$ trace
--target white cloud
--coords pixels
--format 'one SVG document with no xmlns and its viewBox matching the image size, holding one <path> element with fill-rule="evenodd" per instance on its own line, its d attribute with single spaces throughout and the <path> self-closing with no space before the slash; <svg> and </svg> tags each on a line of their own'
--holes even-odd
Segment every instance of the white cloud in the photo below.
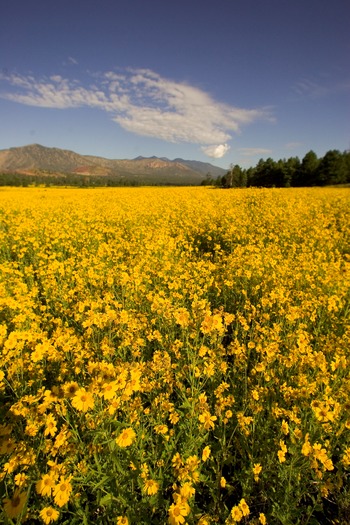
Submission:
<svg viewBox="0 0 350 525">
<path fill-rule="evenodd" d="M 220 158 L 222 157 L 229 151 L 230 147 L 228 144 L 222 144 L 218 145 L 214 145 L 206 147 L 201 148 L 204 153 L 210 157 L 216 158 Z"/>
<path fill-rule="evenodd" d="M 272 150 L 264 148 L 252 147 L 250 148 L 240 148 L 238 149 L 239 153 L 245 156 L 251 156 L 262 155 L 271 154 L 272 152 Z"/>
<path fill-rule="evenodd" d="M 79 81 L 66 79 L 58 75 L 37 79 L 32 76 L 12 75 L 0 78 L 12 87 L 11 91 L 0 93 L 1 98 L 32 106 L 63 109 L 87 106 L 100 109 L 110 114 L 112 119 L 129 132 L 145 136 L 155 137 L 170 142 L 184 142 L 201 144 L 204 152 L 211 157 L 220 158 L 229 150 L 228 142 L 231 138 L 231 132 L 239 133 L 241 126 L 251 123 L 260 118 L 269 118 L 269 112 L 265 109 L 249 109 L 239 108 L 216 101 L 206 92 L 188 84 L 165 79 L 153 71 L 145 69 L 127 69 L 121 74 L 110 71 L 102 74 L 93 75 L 94 83 L 84 88 Z"/>
</svg>

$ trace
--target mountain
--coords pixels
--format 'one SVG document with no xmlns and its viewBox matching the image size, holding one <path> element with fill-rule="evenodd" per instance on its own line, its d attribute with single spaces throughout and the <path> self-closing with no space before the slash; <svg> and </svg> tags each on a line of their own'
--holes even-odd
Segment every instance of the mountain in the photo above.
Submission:
<svg viewBox="0 0 350 525">
<path fill-rule="evenodd" d="M 213 165 L 209 163 L 205 163 L 200 161 L 190 160 L 185 160 L 180 158 L 176 158 L 173 162 L 181 163 L 193 170 L 203 174 L 204 175 L 210 174 L 214 178 L 219 176 L 223 176 L 228 171 Z"/>
<path fill-rule="evenodd" d="M 143 184 L 162 184 L 199 185 L 208 173 L 213 178 L 224 175 L 226 171 L 209 163 L 180 159 L 170 160 L 164 157 L 140 157 L 130 160 L 109 159 L 90 155 L 81 155 L 69 150 L 47 147 L 37 144 L 33 144 L 22 147 L 15 147 L 0 151 L 0 172 L 22 174 L 20 175 L 67 177 L 71 175 L 83 177 L 103 177 L 116 181 Z"/>
</svg>

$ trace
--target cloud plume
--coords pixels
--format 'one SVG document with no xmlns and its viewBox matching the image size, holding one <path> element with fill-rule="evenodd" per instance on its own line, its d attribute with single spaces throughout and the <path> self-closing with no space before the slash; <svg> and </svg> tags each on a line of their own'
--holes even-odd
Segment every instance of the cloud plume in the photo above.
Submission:
<svg viewBox="0 0 350 525">
<path fill-rule="evenodd" d="M 64 109 L 68 108 L 85 107 L 98 108 L 105 112 L 124 129 L 135 134 L 157 138 L 174 143 L 183 142 L 199 144 L 207 155 L 216 158 L 222 157 L 229 149 L 227 142 L 232 138 L 231 133 L 240 133 L 241 126 L 249 124 L 260 118 L 269 118 L 268 111 L 264 109 L 249 109 L 239 108 L 223 103 L 215 101 L 209 94 L 198 88 L 187 84 L 166 79 L 149 69 L 127 69 L 120 73 L 111 71 L 92 75 L 89 86 L 83 86 L 80 81 L 63 78 L 58 74 L 38 79 L 31 75 L 24 76 L 16 74 L 0 76 L 0 80 L 10 86 L 10 90 L 0 92 L 0 97 L 14 102 L 33 106 Z"/>
<path fill-rule="evenodd" d="M 214 145 L 206 147 L 201 148 L 204 153 L 208 156 L 214 158 L 220 158 L 222 157 L 229 151 L 230 147 L 228 144 L 222 144 L 218 145 Z"/>
</svg>

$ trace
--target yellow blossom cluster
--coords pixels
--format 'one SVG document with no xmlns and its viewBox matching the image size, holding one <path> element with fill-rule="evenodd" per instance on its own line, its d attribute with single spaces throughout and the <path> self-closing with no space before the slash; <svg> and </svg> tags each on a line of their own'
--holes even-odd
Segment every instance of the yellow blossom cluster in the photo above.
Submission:
<svg viewBox="0 0 350 525">
<path fill-rule="evenodd" d="M 334 522 L 345 523 L 349 512 L 350 438 L 350 188 L 241 189 L 228 191 L 209 188 L 108 188 L 80 189 L 35 188 L 0 189 L 0 453 L 0 523 L 70 523 L 204 525 L 219 523 L 272 524 L 318 522 L 332 510 Z"/>
</svg>

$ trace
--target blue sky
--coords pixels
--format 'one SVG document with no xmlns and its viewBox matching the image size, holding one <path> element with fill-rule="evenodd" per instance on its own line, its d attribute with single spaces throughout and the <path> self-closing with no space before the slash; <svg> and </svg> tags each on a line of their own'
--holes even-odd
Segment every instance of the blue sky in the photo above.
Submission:
<svg viewBox="0 0 350 525">
<path fill-rule="evenodd" d="M 348 0 L 175 0 L 102 0 L 18 1 L 4 0 L 1 11 L 0 50 L 0 149 L 34 143 L 73 150 L 79 153 L 122 159 L 151 155 L 207 161 L 226 168 L 232 163 L 246 166 L 255 165 L 260 158 L 284 158 L 298 155 L 301 159 L 311 148 L 320 156 L 330 149 L 350 149 L 350 5 Z"/>
</svg>

